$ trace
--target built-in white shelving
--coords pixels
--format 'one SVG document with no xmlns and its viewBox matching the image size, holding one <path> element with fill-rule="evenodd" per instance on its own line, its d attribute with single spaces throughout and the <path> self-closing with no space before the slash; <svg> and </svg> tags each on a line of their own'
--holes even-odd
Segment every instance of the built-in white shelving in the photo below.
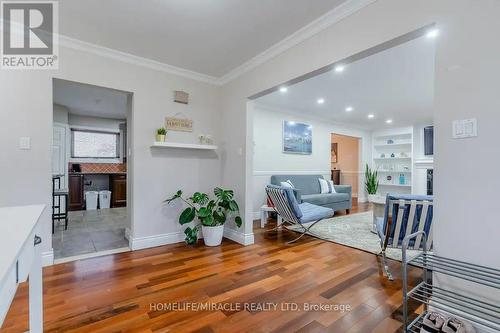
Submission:
<svg viewBox="0 0 500 333">
<path fill-rule="evenodd" d="M 411 187 L 411 185 L 409 184 L 400 184 L 384 183 L 379 183 L 379 186 L 385 186 L 402 187 Z"/>
<path fill-rule="evenodd" d="M 375 157 L 374 160 L 388 161 L 407 160 L 411 160 L 411 157 L 384 157 L 386 158 L 380 157 Z"/>
<path fill-rule="evenodd" d="M 408 128 L 397 128 L 373 133 L 372 140 L 372 146 L 373 168 L 378 171 L 379 189 L 379 194 L 384 195 L 388 193 L 411 193 L 412 186 L 413 128 Z"/>
<path fill-rule="evenodd" d="M 412 145 L 411 142 L 406 142 L 408 143 L 402 143 L 384 144 L 377 144 L 376 143 L 375 148 L 392 148 L 397 147 L 404 148 L 406 147 L 411 148 Z"/>
<path fill-rule="evenodd" d="M 152 146 L 150 147 L 159 148 L 169 148 L 184 149 L 205 150 L 216 150 L 218 147 L 214 145 L 200 144 L 183 143 L 169 142 L 154 142 Z"/>
</svg>

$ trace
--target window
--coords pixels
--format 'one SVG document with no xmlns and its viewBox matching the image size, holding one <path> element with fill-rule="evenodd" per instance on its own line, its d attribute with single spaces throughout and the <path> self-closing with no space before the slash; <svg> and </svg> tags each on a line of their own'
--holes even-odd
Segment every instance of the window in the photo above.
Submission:
<svg viewBox="0 0 500 333">
<path fill-rule="evenodd" d="M 72 137 L 72 158 L 119 158 L 119 133 L 85 130 L 71 129 Z"/>
</svg>

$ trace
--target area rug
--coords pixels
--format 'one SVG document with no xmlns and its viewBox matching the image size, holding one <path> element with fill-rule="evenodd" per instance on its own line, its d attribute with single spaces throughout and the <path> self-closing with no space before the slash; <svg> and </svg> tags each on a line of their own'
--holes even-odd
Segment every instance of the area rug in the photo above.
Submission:
<svg viewBox="0 0 500 333">
<path fill-rule="evenodd" d="M 371 232 L 373 220 L 373 212 L 368 212 L 346 215 L 323 220 L 313 226 L 308 234 L 315 237 L 332 242 L 351 247 L 372 253 L 379 254 L 381 250 L 380 240 L 377 234 Z M 398 249 L 393 249 L 387 248 L 386 255 L 388 258 L 400 261 L 402 260 L 402 251 Z M 301 228 L 297 226 L 289 226 L 289 230 L 300 232 Z M 409 258 L 419 254 L 417 251 L 408 251 Z"/>
</svg>

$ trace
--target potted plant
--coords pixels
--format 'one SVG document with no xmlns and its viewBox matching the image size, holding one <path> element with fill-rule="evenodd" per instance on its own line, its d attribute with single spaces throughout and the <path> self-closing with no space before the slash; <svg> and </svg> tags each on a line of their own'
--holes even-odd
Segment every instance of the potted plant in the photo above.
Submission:
<svg viewBox="0 0 500 333">
<path fill-rule="evenodd" d="M 378 178 L 378 172 L 375 170 L 374 172 L 366 163 L 365 178 L 365 185 L 368 195 L 368 201 L 371 202 L 375 199 L 378 188 L 379 183 Z"/>
<path fill-rule="evenodd" d="M 164 142 L 166 137 L 167 131 L 166 129 L 162 127 L 163 128 L 158 128 L 156 132 L 157 132 L 156 137 L 156 141 L 159 142 Z"/>
<path fill-rule="evenodd" d="M 187 244 L 195 244 L 198 239 L 198 232 L 201 227 L 205 245 L 210 246 L 217 246 L 221 244 L 225 222 L 230 215 L 235 214 L 234 221 L 239 228 L 242 224 L 242 220 L 239 214 L 239 207 L 237 203 L 234 199 L 234 190 L 227 190 L 217 187 L 214 191 L 215 198 L 211 200 L 208 194 L 196 192 L 189 198 L 184 198 L 182 190 L 177 191 L 175 195 L 165 201 L 168 203 L 178 199 L 184 201 L 189 207 L 183 210 L 179 217 L 179 223 L 182 225 L 190 223 L 197 218 L 198 223 L 193 227 L 187 227 L 184 232 L 186 236 L 185 240 Z"/>
</svg>

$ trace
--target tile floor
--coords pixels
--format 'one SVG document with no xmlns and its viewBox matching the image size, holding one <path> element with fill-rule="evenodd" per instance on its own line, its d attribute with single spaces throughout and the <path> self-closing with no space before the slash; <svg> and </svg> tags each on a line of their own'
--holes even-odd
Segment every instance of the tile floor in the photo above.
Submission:
<svg viewBox="0 0 500 333">
<path fill-rule="evenodd" d="M 126 247 L 128 247 L 128 242 L 125 238 L 125 231 L 127 216 L 125 207 L 88 211 L 74 211 L 70 212 L 69 217 L 68 230 L 64 230 L 64 226 L 62 222 L 56 226 L 52 241 L 54 252 L 54 258 L 57 259 L 103 251 Z"/>
</svg>

